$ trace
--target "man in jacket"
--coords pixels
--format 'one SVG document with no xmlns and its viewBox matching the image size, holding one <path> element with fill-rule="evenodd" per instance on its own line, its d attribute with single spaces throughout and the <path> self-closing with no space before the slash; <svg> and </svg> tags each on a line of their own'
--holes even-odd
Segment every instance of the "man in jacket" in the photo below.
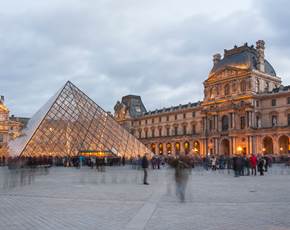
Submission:
<svg viewBox="0 0 290 230">
<path fill-rule="evenodd" d="M 147 171 L 149 164 L 149 160 L 148 162 L 147 155 L 149 154 L 145 153 L 142 159 L 142 160 L 141 164 L 144 172 L 144 176 L 143 183 L 145 185 L 149 185 L 149 183 L 147 181 L 148 172 Z"/>
</svg>

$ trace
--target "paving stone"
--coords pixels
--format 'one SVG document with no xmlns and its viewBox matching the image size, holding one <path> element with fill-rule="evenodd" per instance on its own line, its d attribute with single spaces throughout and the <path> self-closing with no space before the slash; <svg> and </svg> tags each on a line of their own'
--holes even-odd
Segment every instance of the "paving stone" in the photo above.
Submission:
<svg viewBox="0 0 290 230">
<path fill-rule="evenodd" d="M 6 168 L 0 168 L 0 229 L 7 230 L 62 229 L 100 229 L 104 230 L 131 229 L 161 230 L 186 229 L 200 229 L 221 230 L 228 229 L 281 230 L 290 229 L 290 169 L 283 166 L 273 166 L 265 176 L 246 176 L 237 178 L 233 177 L 233 173 L 228 174 L 227 170 L 214 172 L 196 168 L 189 175 L 185 191 L 185 199 L 182 203 L 177 193 L 173 169 L 149 170 L 149 186 L 143 186 L 142 181 L 142 171 L 127 167 L 108 167 L 105 172 L 99 172 L 85 167 L 81 169 L 56 167 L 48 170 L 35 170 L 29 169 L 10 171 Z"/>
</svg>

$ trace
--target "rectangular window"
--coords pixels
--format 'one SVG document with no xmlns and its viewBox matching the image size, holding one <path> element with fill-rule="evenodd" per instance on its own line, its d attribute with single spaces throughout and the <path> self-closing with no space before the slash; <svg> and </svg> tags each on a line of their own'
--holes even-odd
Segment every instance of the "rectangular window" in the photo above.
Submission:
<svg viewBox="0 0 290 230">
<path fill-rule="evenodd" d="M 192 134 L 196 134 L 196 126 L 194 125 L 192 125 Z"/>
<path fill-rule="evenodd" d="M 184 120 L 186 117 L 186 113 L 184 113 L 183 116 Z"/>
<path fill-rule="evenodd" d="M 176 135 L 178 135 L 178 127 L 176 127 L 174 128 L 175 134 Z"/>
<path fill-rule="evenodd" d="M 141 126 L 141 120 L 139 120 L 139 126 Z"/>
<path fill-rule="evenodd" d="M 159 137 L 163 136 L 162 135 L 162 129 L 160 127 L 159 132 Z"/>
<path fill-rule="evenodd" d="M 288 114 L 288 126 L 290 126 L 290 114 Z"/>
<path fill-rule="evenodd" d="M 276 99 L 272 99 L 272 103 L 271 101 L 272 106 L 276 106 Z"/>
<path fill-rule="evenodd" d="M 192 117 L 195 117 L 196 113 L 195 115 L 195 111 L 193 112 L 192 113 Z"/>
<path fill-rule="evenodd" d="M 160 123 L 162 121 L 162 117 L 160 115 L 159 120 Z"/>
<path fill-rule="evenodd" d="M 139 138 L 141 138 L 141 129 L 139 132 Z"/>
<path fill-rule="evenodd" d="M 257 99 L 256 103 L 256 107 L 259 107 L 259 101 Z"/>
<path fill-rule="evenodd" d="M 152 124 L 154 124 L 154 118 L 152 118 Z"/>
<path fill-rule="evenodd" d="M 151 130 L 152 134 L 152 137 L 155 137 L 155 129 L 153 129 Z"/>
<path fill-rule="evenodd" d="M 186 126 L 183 126 L 183 135 L 186 135 L 187 133 L 187 131 Z"/>
<path fill-rule="evenodd" d="M 145 122 L 146 126 L 148 122 L 146 119 Z"/>
<path fill-rule="evenodd" d="M 287 100 L 287 104 L 290 104 L 290 97 L 288 97 Z"/>
<path fill-rule="evenodd" d="M 261 128 L 261 120 L 259 116 L 256 116 L 256 126 L 257 128 Z"/>
<path fill-rule="evenodd" d="M 145 138 L 148 138 L 148 130 L 146 130 L 145 133 Z"/>
<path fill-rule="evenodd" d="M 167 128 L 167 136 L 170 136 L 170 128 Z"/>
<path fill-rule="evenodd" d="M 240 125 L 241 129 L 245 129 L 245 123 L 246 125 L 245 118 L 243 115 L 240 119 Z"/>
<path fill-rule="evenodd" d="M 175 120 L 177 120 L 177 114 L 175 114 Z"/>
<path fill-rule="evenodd" d="M 168 117 L 167 115 L 166 120 L 169 121 L 169 116 Z"/>
<path fill-rule="evenodd" d="M 212 125 L 213 122 L 210 118 L 209 120 L 209 130 L 211 131 L 213 127 L 213 123 Z"/>
</svg>

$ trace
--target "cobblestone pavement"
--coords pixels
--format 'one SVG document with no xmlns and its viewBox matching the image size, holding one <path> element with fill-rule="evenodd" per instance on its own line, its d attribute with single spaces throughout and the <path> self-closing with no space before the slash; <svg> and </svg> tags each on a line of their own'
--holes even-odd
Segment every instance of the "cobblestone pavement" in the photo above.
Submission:
<svg viewBox="0 0 290 230">
<path fill-rule="evenodd" d="M 244 229 L 283 230 L 290 229 L 290 169 L 283 166 L 275 166 L 264 176 L 247 176 L 235 178 L 225 170 L 213 172 L 195 168 L 188 176 L 184 203 L 176 193 L 176 185 L 173 170 L 164 168 L 160 170 L 149 171 L 149 186 L 142 185 L 142 171 L 124 167 L 106 168 L 106 172 L 100 172 L 87 168 L 78 169 L 70 168 L 57 168 L 33 170 L 22 170 L 10 171 L 4 167 L 0 168 L 0 230 L 66 229 L 70 230 L 95 229 L 106 230 L 129 229 L 164 230 L 179 229 L 234 230 Z"/>
</svg>

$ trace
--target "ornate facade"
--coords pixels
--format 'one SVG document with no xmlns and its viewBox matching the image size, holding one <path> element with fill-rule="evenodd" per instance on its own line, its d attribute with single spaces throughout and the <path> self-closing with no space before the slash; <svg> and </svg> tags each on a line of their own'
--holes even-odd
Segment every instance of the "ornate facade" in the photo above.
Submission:
<svg viewBox="0 0 290 230">
<path fill-rule="evenodd" d="M 256 41 L 256 47 L 250 46 L 246 43 L 242 46 L 224 51 L 223 57 L 219 54 L 213 55 L 213 67 L 204 83 L 204 97 L 203 101 L 165 108 L 147 112 L 139 96 L 130 95 L 123 97 L 121 102 L 117 102 L 115 108 L 115 119 L 154 152 L 158 154 L 195 154 L 199 155 L 214 154 L 225 155 L 258 153 L 269 154 L 288 154 L 289 150 L 290 120 L 290 86 L 283 86 L 280 77 L 276 73 L 274 69 L 264 56 L 265 44 L 263 40 Z"/>
<path fill-rule="evenodd" d="M 9 149 L 8 145 L 9 141 L 13 140 L 22 135 L 22 131 L 23 129 L 26 125 L 29 119 L 30 118 L 19 117 L 15 117 L 13 114 L 10 118 L 9 115 L 9 110 L 7 106 L 5 105 L 4 100 L 4 96 L 1 96 L 0 101 L 0 157 L 4 157 L 3 156 L 7 157 L 8 155 Z"/>
</svg>

